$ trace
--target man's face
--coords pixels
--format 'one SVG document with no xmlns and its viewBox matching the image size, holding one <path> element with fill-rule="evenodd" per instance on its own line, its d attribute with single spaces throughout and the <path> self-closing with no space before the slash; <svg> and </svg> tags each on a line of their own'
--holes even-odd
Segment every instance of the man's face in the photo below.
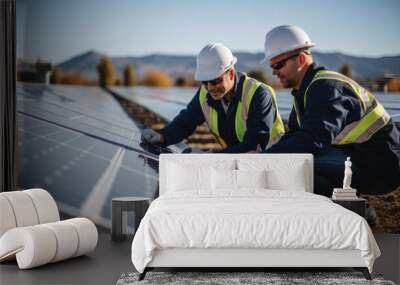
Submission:
<svg viewBox="0 0 400 285">
<path fill-rule="evenodd" d="M 271 67 L 273 70 L 273 74 L 278 77 L 281 83 L 284 88 L 294 88 L 296 85 L 298 81 L 299 75 L 299 65 L 298 67 L 297 59 L 299 54 L 297 54 L 284 58 L 278 58 L 278 60 L 274 59 L 271 60 Z"/>
<path fill-rule="evenodd" d="M 213 80 L 207 81 L 203 81 L 202 84 L 204 85 L 208 92 L 214 100 L 220 100 L 232 89 L 234 81 L 234 71 L 235 70 L 231 69 L 224 73 L 219 77 Z"/>
</svg>

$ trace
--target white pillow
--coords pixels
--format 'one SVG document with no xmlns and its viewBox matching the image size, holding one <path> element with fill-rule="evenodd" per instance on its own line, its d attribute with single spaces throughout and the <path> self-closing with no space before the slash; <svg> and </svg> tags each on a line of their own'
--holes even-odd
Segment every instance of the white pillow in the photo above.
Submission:
<svg viewBox="0 0 400 285">
<path fill-rule="evenodd" d="M 212 189 L 216 191 L 227 190 L 234 191 L 243 188 L 267 188 L 266 177 L 266 170 L 254 170 L 250 171 L 246 170 L 234 170 L 218 169 L 212 168 L 211 172 L 212 174 Z"/>
<path fill-rule="evenodd" d="M 238 169 L 240 170 L 236 170 L 237 188 L 267 188 L 267 172 L 265 169 L 261 170 L 242 170 Z"/>
<path fill-rule="evenodd" d="M 220 190 L 230 190 L 228 191 L 236 190 L 237 188 L 236 170 L 228 169 L 218 169 L 213 167 L 211 171 L 212 175 L 212 189 L 217 191 Z"/>
<path fill-rule="evenodd" d="M 306 192 L 307 183 L 306 178 L 305 172 L 304 163 L 298 163 L 295 168 L 287 169 L 272 169 L 267 172 L 267 179 L 268 183 L 267 184 L 269 189 L 280 190 L 295 191 L 299 191 Z"/>
<path fill-rule="evenodd" d="M 305 161 L 293 160 L 273 160 L 275 161 L 257 159 L 253 160 L 247 159 L 239 159 L 238 162 L 238 170 L 254 170 L 266 169 L 266 175 L 267 187 L 265 188 L 276 190 L 301 191 L 305 191 L 308 187 L 309 182 L 307 178 L 307 169 Z"/>
<path fill-rule="evenodd" d="M 203 167 L 183 164 L 169 163 L 168 168 L 167 187 L 168 191 L 178 191 L 206 189 L 211 189 L 211 167 Z"/>
</svg>

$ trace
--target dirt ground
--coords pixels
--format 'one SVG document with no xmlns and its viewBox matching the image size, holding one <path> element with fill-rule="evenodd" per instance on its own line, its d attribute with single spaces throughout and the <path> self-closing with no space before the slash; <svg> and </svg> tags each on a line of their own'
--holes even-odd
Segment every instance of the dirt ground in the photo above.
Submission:
<svg viewBox="0 0 400 285">
<path fill-rule="evenodd" d="M 400 234 L 400 186 L 394 191 L 385 195 L 360 195 L 364 198 L 368 199 L 370 205 L 374 207 L 378 218 L 378 222 L 376 226 L 372 226 L 372 231 L 379 233 L 393 233 Z"/>
</svg>

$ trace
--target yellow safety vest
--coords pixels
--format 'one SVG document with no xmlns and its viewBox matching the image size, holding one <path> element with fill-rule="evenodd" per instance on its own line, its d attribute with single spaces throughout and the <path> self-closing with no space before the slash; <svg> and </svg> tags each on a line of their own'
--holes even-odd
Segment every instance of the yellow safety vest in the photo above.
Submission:
<svg viewBox="0 0 400 285">
<path fill-rule="evenodd" d="M 251 101 L 257 89 L 262 83 L 252 78 L 245 76 L 242 88 L 242 95 L 237 107 L 235 121 L 235 127 L 236 135 L 239 141 L 242 142 L 248 126 L 246 124 Z M 219 134 L 218 127 L 218 112 L 213 108 L 207 104 L 206 96 L 207 92 L 206 88 L 203 85 L 200 90 L 199 99 L 203 114 L 206 122 L 211 132 L 219 143 L 224 148 L 228 147 L 226 143 Z M 276 111 L 273 125 L 270 131 L 269 140 L 267 148 L 270 148 L 273 144 L 277 143 L 284 133 L 284 126 L 280 115 L 278 111 L 275 92 L 270 86 L 264 84 L 272 98 L 274 106 Z"/>
<path fill-rule="evenodd" d="M 306 89 L 304 97 L 304 109 L 307 102 L 307 93 L 310 87 L 315 81 L 324 79 L 331 80 L 336 80 L 340 81 L 356 95 L 363 109 L 363 114 L 360 120 L 351 123 L 345 126 L 341 132 L 334 138 L 332 144 L 336 145 L 340 145 L 354 143 L 362 143 L 369 140 L 370 137 L 377 132 L 389 122 L 390 116 L 383 107 L 372 94 L 353 80 L 339 73 L 325 70 L 322 70 L 317 72 L 313 79 Z M 300 115 L 295 101 L 293 101 L 293 106 L 296 113 L 298 126 L 301 126 L 300 121 Z"/>
</svg>

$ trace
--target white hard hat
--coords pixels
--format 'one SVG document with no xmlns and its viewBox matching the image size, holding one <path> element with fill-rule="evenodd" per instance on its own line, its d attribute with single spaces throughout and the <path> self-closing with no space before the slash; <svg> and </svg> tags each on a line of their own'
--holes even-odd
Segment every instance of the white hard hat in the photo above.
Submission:
<svg viewBox="0 0 400 285">
<path fill-rule="evenodd" d="M 279 55 L 292 51 L 303 48 L 308 48 L 316 46 L 312 43 L 308 35 L 304 30 L 297 26 L 291 25 L 283 25 L 275 28 L 266 34 L 265 45 L 264 44 L 265 52 L 265 58 L 260 62 L 263 63 Z"/>
<path fill-rule="evenodd" d="M 217 78 L 230 68 L 237 62 L 237 58 L 233 56 L 232 52 L 226 47 L 222 44 L 218 43 L 210 43 L 203 48 L 200 52 L 197 57 L 197 62 L 195 74 L 195 79 L 199 81 L 203 81 L 212 80 Z"/>
</svg>

